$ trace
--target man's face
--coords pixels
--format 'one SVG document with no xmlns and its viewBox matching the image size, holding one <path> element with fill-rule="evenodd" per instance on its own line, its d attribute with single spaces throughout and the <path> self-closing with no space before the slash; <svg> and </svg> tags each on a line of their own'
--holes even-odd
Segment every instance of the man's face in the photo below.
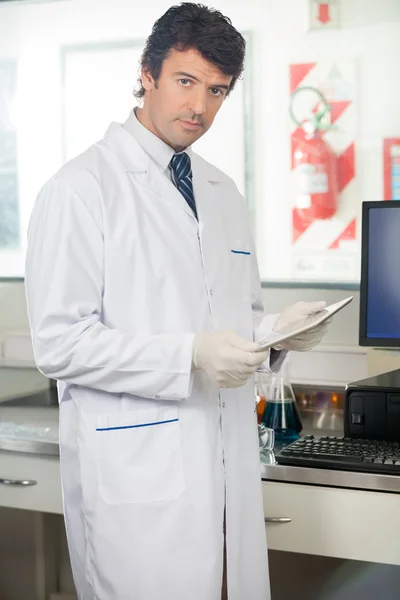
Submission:
<svg viewBox="0 0 400 600">
<path fill-rule="evenodd" d="M 143 113 L 144 123 L 148 128 L 176 151 L 180 151 L 192 144 L 204 134 L 210 127 L 229 89 L 232 77 L 224 74 L 213 64 L 204 59 L 195 49 L 180 51 L 173 49 L 164 61 L 159 79 L 156 83 L 148 71 L 142 71 L 142 83 L 145 90 L 145 97 Z"/>
</svg>

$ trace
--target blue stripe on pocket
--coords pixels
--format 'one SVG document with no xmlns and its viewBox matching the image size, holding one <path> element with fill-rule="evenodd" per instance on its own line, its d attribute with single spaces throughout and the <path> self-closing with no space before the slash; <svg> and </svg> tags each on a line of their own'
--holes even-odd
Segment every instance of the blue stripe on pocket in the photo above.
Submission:
<svg viewBox="0 0 400 600">
<path fill-rule="evenodd" d="M 235 254 L 251 255 L 251 252 L 246 251 L 234 250 L 232 248 L 231 252 Z"/>
<path fill-rule="evenodd" d="M 134 425 L 120 426 L 112 427 L 96 428 L 96 431 L 105 431 L 118 430 L 135 428 L 139 428 L 152 426 L 170 423 L 177 422 L 180 420 L 177 418 L 175 419 L 167 420 L 163 421 L 148 423 Z"/>
</svg>

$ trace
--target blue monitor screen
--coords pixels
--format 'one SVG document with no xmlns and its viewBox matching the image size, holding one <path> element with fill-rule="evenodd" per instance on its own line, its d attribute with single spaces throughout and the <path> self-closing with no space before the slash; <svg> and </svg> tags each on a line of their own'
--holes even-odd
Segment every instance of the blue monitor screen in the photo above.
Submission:
<svg viewBox="0 0 400 600">
<path fill-rule="evenodd" d="M 398 206 L 392 208 L 386 206 L 382 208 L 369 208 L 368 256 L 366 319 L 366 337 L 386 339 L 400 338 L 400 210 Z"/>
</svg>

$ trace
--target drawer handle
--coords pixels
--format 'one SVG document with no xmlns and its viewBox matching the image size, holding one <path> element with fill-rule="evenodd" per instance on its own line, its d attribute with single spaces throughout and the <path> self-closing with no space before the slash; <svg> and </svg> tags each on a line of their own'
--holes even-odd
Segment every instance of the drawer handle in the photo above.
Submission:
<svg viewBox="0 0 400 600">
<path fill-rule="evenodd" d="M 289 523 L 291 522 L 291 518 L 285 517 L 265 517 L 265 523 Z"/>
<path fill-rule="evenodd" d="M 15 486 L 24 487 L 33 486 L 37 484 L 37 481 L 33 480 L 14 480 L 2 478 L 0 478 L 0 484 L 8 486 Z"/>
</svg>

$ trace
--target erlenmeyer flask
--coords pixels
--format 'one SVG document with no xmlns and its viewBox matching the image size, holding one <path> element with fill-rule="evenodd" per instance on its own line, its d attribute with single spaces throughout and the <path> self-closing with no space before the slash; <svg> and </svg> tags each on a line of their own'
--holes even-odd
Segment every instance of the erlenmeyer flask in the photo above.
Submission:
<svg viewBox="0 0 400 600">
<path fill-rule="evenodd" d="M 299 438 L 299 434 L 302 429 L 302 423 L 291 384 L 289 378 L 287 365 L 284 365 L 278 374 L 275 375 L 269 387 L 265 411 L 261 421 L 265 426 L 274 430 L 276 441 L 286 441 L 291 442 Z"/>
</svg>

